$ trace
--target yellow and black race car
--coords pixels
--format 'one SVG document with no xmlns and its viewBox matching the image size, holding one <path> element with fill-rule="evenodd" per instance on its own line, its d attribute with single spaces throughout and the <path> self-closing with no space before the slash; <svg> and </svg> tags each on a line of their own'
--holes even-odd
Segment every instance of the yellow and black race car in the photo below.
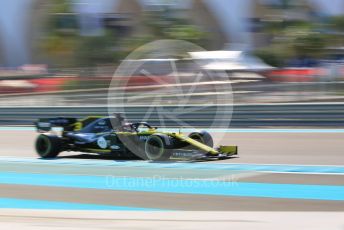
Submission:
<svg viewBox="0 0 344 230">
<path fill-rule="evenodd" d="M 122 117 L 118 114 L 113 117 L 89 117 L 79 120 L 75 118 L 60 117 L 56 118 L 47 118 L 39 119 L 35 124 L 37 131 L 41 133 L 37 138 L 35 145 L 36 150 L 39 156 L 43 158 L 55 158 L 60 152 L 67 151 L 71 151 L 104 154 L 111 154 L 118 157 L 128 158 L 143 159 L 157 161 L 167 160 L 171 158 L 212 159 L 219 159 L 228 158 L 238 154 L 238 150 L 237 146 L 220 146 L 217 148 L 213 148 L 213 140 L 210 134 L 205 131 L 195 132 L 185 135 L 179 132 L 165 132 L 151 126 L 147 122 L 126 123 Z M 62 128 L 61 132 L 52 132 L 54 127 Z"/>
</svg>

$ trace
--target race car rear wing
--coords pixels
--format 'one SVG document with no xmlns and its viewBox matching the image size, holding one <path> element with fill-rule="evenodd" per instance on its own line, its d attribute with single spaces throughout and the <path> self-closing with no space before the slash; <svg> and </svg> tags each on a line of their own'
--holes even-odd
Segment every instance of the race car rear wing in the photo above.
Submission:
<svg viewBox="0 0 344 230">
<path fill-rule="evenodd" d="M 38 132 L 49 132 L 54 127 L 59 127 L 63 128 L 64 131 L 71 131 L 74 129 L 74 125 L 77 121 L 77 119 L 76 118 L 58 117 L 56 118 L 42 118 L 38 120 L 35 124 L 36 127 Z"/>
</svg>

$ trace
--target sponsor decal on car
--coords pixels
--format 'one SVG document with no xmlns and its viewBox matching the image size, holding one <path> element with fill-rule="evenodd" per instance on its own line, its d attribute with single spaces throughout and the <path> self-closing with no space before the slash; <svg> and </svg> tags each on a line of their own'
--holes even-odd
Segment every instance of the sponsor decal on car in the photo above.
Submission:
<svg viewBox="0 0 344 230">
<path fill-rule="evenodd" d="M 113 150 L 119 150 L 120 148 L 120 146 L 116 145 L 112 145 L 110 148 Z"/>
<path fill-rule="evenodd" d="M 150 137 L 148 136 L 139 136 L 139 138 L 141 141 L 145 141 Z"/>
<path fill-rule="evenodd" d="M 97 145 L 102 149 L 106 149 L 108 145 L 107 142 L 104 137 L 99 137 L 97 140 Z"/>
</svg>

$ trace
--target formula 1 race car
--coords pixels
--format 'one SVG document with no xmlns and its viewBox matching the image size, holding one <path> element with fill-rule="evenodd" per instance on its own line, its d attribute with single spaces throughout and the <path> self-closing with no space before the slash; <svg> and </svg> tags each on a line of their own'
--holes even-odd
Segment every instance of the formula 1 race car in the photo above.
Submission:
<svg viewBox="0 0 344 230">
<path fill-rule="evenodd" d="M 113 117 L 89 117 L 79 120 L 75 118 L 62 117 L 39 119 L 35 124 L 37 131 L 41 133 L 37 138 L 35 145 L 36 151 L 41 158 L 52 158 L 57 157 L 60 152 L 69 151 L 84 152 L 102 154 L 111 154 L 118 157 L 141 159 L 157 161 L 161 161 L 173 158 L 212 159 L 222 159 L 231 157 L 239 152 L 237 146 L 220 146 L 217 148 L 213 148 L 213 139 L 207 131 L 193 132 L 187 136 L 179 132 L 162 132 L 145 122 L 130 123 L 124 122 L 126 120 L 119 114 Z M 56 127 L 60 128 L 60 132 L 53 131 Z"/>
</svg>

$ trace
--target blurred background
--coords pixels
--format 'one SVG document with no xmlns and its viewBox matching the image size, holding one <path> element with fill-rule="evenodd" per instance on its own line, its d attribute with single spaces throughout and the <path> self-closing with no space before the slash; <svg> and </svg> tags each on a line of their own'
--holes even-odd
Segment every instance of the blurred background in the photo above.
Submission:
<svg viewBox="0 0 344 230">
<path fill-rule="evenodd" d="M 222 92 L 217 91 L 215 95 L 233 93 L 234 104 L 243 104 L 294 102 L 310 103 L 343 102 L 344 96 L 344 0 L 149 0 L 2 0 L 0 6 L 0 107 L 37 106 L 107 106 L 107 92 L 116 69 L 123 59 L 135 49 L 149 42 L 161 39 L 175 39 L 189 41 L 202 47 L 209 52 L 193 52 L 187 51 L 174 59 L 177 64 L 180 87 L 189 87 L 196 81 L 200 84 L 191 100 L 192 104 L 199 104 L 214 96 L 214 85 L 221 85 Z M 116 90 L 121 90 L 123 97 L 136 97 L 152 89 L 169 88 L 166 100 L 171 104 L 178 103 L 179 98 L 173 96 L 176 85 L 174 71 L 169 66 L 171 56 L 158 59 L 133 60 L 144 63 L 144 69 L 149 70 L 150 78 L 141 72 L 135 72 L 128 76 L 115 76 Z M 197 73 L 205 71 L 212 72 L 217 77 L 210 79 L 206 77 L 197 80 Z M 0 120 L 6 123 L 10 119 L 4 111 Z M 225 71 L 230 78 L 228 80 L 216 74 Z M 143 105 L 151 103 L 148 99 L 138 102 Z M 189 63 L 196 60 L 200 63 L 197 67 Z"/>
</svg>

